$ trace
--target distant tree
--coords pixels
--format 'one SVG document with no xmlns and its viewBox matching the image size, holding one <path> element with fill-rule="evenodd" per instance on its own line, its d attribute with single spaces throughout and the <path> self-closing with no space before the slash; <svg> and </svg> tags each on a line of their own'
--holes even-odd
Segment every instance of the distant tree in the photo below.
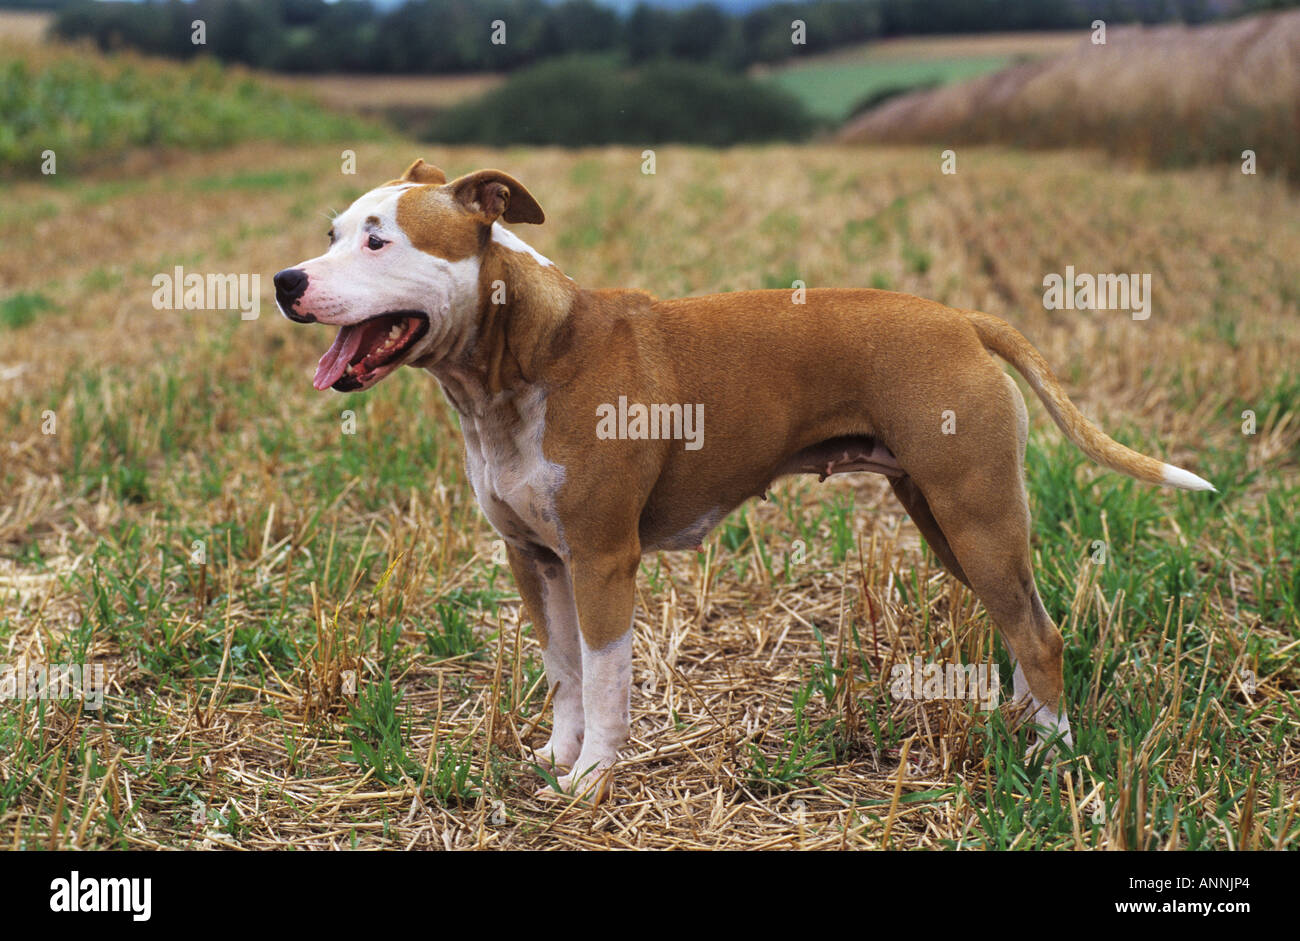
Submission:
<svg viewBox="0 0 1300 941">
<path fill-rule="evenodd" d="M 671 53 L 673 32 L 673 13 L 641 3 L 632 10 L 623 28 L 623 45 L 630 61 L 637 63 L 667 56 Z"/>
<path fill-rule="evenodd" d="M 312 25 L 318 22 L 327 15 L 331 5 L 322 0 L 277 0 L 281 21 L 287 26 L 292 27 Z"/>
<path fill-rule="evenodd" d="M 194 5 L 196 18 L 204 18 L 207 23 L 207 51 L 222 59 L 256 65 L 263 64 L 254 53 L 258 46 L 258 38 L 264 30 L 271 31 L 281 27 L 275 15 L 276 11 L 270 6 L 242 0 L 199 0 Z"/>
<path fill-rule="evenodd" d="M 342 0 L 334 4 L 322 4 L 324 10 L 314 19 L 289 28 L 288 35 L 279 38 L 272 48 L 263 51 L 254 39 L 255 57 L 269 67 L 285 71 L 313 72 L 328 71 L 363 71 L 375 69 L 375 40 L 378 31 L 371 6 L 363 0 Z"/>
<path fill-rule="evenodd" d="M 686 8 L 664 9 L 641 2 L 623 17 L 599 0 L 418 0 L 380 10 L 366 0 L 144 0 L 135 3 L 124 0 L 55 0 L 61 7 L 54 24 L 57 36 L 91 38 L 103 49 L 129 48 L 184 59 L 203 53 L 256 66 L 293 71 L 355 71 L 437 73 L 483 70 L 506 71 L 572 53 L 603 52 L 636 64 L 671 58 L 739 70 L 757 62 L 775 62 L 889 35 L 1027 29 L 1082 28 L 1098 17 L 1110 23 L 1181 21 L 1202 22 L 1235 11 L 1296 6 L 1296 0 L 1192 0 L 791 0 L 757 7 L 742 15 L 733 15 L 706 1 Z M 207 45 L 193 45 L 190 24 L 197 18 L 206 22 Z M 792 44 L 792 22 L 804 21 L 803 44 Z M 496 22 L 504 23 L 505 43 L 492 42 Z"/>
<path fill-rule="evenodd" d="M 479 98 L 450 109 L 435 121 L 427 138 L 442 143 L 478 143 L 496 146 L 519 144 L 581 146 L 629 143 L 644 145 L 673 142 L 718 146 L 749 141 L 804 139 L 815 125 L 798 100 L 772 86 L 710 66 L 665 60 L 628 72 L 611 63 L 606 56 L 557 58 L 517 72 L 505 84 Z"/>
<path fill-rule="evenodd" d="M 582 52 L 604 52 L 616 48 L 620 38 L 620 25 L 618 15 L 608 7 L 599 5 L 591 0 L 567 0 L 551 9 L 544 20 L 543 34 L 545 47 L 559 54 Z"/>
<path fill-rule="evenodd" d="M 715 58 L 726 46 L 729 33 L 735 21 L 711 4 L 700 4 L 682 11 L 675 16 L 672 25 L 669 52 L 674 57 L 697 62 L 704 62 Z"/>
</svg>

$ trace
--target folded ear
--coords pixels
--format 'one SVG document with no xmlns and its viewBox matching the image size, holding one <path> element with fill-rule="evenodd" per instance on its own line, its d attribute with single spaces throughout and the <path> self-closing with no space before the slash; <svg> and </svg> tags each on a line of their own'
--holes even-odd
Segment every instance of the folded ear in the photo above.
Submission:
<svg viewBox="0 0 1300 941">
<path fill-rule="evenodd" d="M 408 167 L 401 178 L 401 181 L 423 184 L 435 184 L 440 185 L 446 183 L 446 177 L 443 171 L 437 167 L 424 162 L 422 158 L 418 158 Z"/>
<path fill-rule="evenodd" d="M 488 169 L 474 172 L 458 179 L 451 184 L 454 197 L 471 211 L 482 215 L 489 225 L 499 217 L 510 223 L 542 223 L 545 217 L 540 205 L 521 183 L 502 171 Z"/>
</svg>

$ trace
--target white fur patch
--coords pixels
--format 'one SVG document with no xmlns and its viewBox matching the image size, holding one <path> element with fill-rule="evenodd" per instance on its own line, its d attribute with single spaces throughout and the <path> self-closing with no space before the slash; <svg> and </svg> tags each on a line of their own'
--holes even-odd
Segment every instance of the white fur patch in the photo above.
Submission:
<svg viewBox="0 0 1300 941">
<path fill-rule="evenodd" d="M 1165 484 L 1182 489 L 1196 491 L 1205 491 L 1218 492 L 1212 484 L 1200 477 L 1188 471 L 1166 463 L 1162 468 L 1163 480 Z"/>
<path fill-rule="evenodd" d="M 570 767 L 580 754 L 584 731 L 582 662 L 577 611 L 568 574 L 558 562 L 555 568 L 542 563 L 534 563 L 541 582 L 547 643 L 543 656 L 548 684 L 555 692 L 553 698 L 554 719 L 551 739 L 537 751 L 542 757 L 559 766 Z"/>
<path fill-rule="evenodd" d="M 1014 701 L 1018 703 L 1028 701 L 1030 714 L 1029 721 L 1036 728 L 1035 735 L 1039 743 L 1054 737 L 1059 733 L 1064 744 L 1072 748 L 1073 744 L 1072 733 L 1068 717 L 1063 708 L 1060 713 L 1052 713 L 1033 695 L 1018 660 L 1013 658 L 1015 668 L 1013 677 L 1014 693 Z"/>
<path fill-rule="evenodd" d="M 508 250 L 525 253 L 531 256 L 540 264 L 544 266 L 554 266 L 550 260 L 531 247 L 510 230 L 506 228 L 499 222 L 494 222 L 492 228 L 492 240 Z"/>
<path fill-rule="evenodd" d="M 1014 665 L 1013 684 L 1013 699 L 1018 702 L 1031 695 L 1027 679 L 1018 660 L 1013 657 L 1012 661 Z"/>
<path fill-rule="evenodd" d="M 1054 713 L 1041 703 L 1031 693 L 1031 703 L 1032 715 L 1030 720 L 1038 729 L 1038 737 L 1040 741 L 1045 741 L 1059 735 L 1061 743 L 1072 748 L 1073 744 L 1070 722 L 1063 708 L 1059 713 Z"/>
<path fill-rule="evenodd" d="M 483 512 L 493 527 L 506 539 L 544 545 L 563 558 L 569 555 L 554 502 L 565 477 L 565 468 L 546 459 L 542 446 L 545 429 L 546 397 L 542 389 L 534 387 L 522 396 L 498 403 L 487 401 L 483 391 L 464 387 L 461 394 L 468 397 L 461 418 L 470 481 Z M 521 523 L 527 532 L 517 531 Z"/>
</svg>

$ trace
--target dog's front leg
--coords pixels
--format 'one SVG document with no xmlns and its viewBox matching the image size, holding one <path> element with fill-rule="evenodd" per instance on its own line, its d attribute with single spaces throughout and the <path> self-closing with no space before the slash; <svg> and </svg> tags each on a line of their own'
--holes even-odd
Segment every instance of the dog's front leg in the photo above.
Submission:
<svg viewBox="0 0 1300 941">
<path fill-rule="evenodd" d="M 585 733 L 582 748 L 570 772 L 557 781 L 566 793 L 583 795 L 594 804 L 608 796 L 612 788 L 612 768 L 618 758 L 618 749 L 626 742 L 630 727 L 630 696 L 635 578 L 640 556 L 639 547 L 630 547 L 618 552 L 571 560 L 571 571 L 580 627 Z"/>
<path fill-rule="evenodd" d="M 526 609 L 534 624 L 534 629 L 540 643 L 554 711 L 552 733 L 548 741 L 533 751 L 540 762 L 552 769 L 572 767 L 580 752 L 584 736 L 584 719 L 582 673 L 582 654 L 572 584 L 565 563 L 557 556 L 542 548 L 523 550 L 507 545 L 507 556 Z"/>
</svg>

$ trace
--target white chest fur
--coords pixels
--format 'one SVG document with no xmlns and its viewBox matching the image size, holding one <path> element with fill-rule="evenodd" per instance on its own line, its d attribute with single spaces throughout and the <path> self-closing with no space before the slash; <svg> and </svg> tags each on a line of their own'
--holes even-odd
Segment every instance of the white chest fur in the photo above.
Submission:
<svg viewBox="0 0 1300 941">
<path fill-rule="evenodd" d="M 479 503 L 490 523 L 507 540 L 516 544 L 533 543 L 545 546 L 563 557 L 568 554 L 556 509 L 556 496 L 566 474 L 563 467 L 547 460 L 543 454 L 546 402 L 544 391 L 535 387 L 523 394 L 503 393 L 493 398 L 472 397 L 460 415 L 470 481 Z"/>
</svg>

